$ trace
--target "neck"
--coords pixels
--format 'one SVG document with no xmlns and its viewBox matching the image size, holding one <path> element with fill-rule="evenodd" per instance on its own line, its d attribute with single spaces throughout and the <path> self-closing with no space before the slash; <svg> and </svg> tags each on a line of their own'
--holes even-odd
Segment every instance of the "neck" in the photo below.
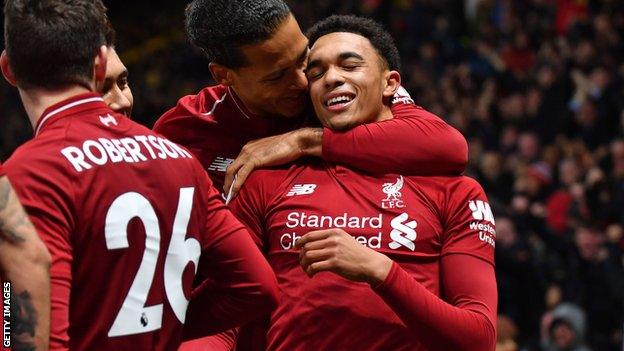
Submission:
<svg viewBox="0 0 624 351">
<path fill-rule="evenodd" d="M 379 116 L 376 120 L 376 122 L 392 119 L 393 117 L 393 115 L 390 107 L 386 105 L 384 105 Z"/>
<path fill-rule="evenodd" d="M 90 92 L 90 90 L 83 86 L 75 85 L 51 90 L 42 88 L 24 89 L 19 88 L 19 93 L 24 106 L 25 110 L 34 129 L 38 121 L 42 116 L 45 109 L 55 104 L 79 94 Z"/>
</svg>

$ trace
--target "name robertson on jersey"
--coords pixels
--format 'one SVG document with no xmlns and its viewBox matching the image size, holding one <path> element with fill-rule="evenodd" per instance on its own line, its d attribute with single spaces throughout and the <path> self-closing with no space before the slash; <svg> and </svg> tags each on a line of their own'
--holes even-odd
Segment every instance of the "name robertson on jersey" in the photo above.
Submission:
<svg viewBox="0 0 624 351">
<path fill-rule="evenodd" d="M 82 172 L 90 169 L 96 166 L 100 166 L 110 163 L 115 163 L 122 162 L 131 163 L 146 162 L 151 160 L 162 159 L 193 158 L 191 154 L 176 144 L 166 139 L 152 135 L 138 135 L 131 137 L 127 137 L 119 139 L 112 139 L 102 138 L 85 140 L 82 145 L 76 146 L 69 146 L 62 149 L 61 153 L 71 164 L 77 172 Z"/>
</svg>

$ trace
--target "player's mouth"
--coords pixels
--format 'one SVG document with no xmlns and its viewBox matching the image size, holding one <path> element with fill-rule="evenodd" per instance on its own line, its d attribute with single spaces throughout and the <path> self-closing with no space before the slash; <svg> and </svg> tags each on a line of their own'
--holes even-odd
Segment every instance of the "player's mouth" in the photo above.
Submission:
<svg viewBox="0 0 624 351">
<path fill-rule="evenodd" d="M 341 112 L 348 108 L 353 102 L 356 98 L 356 94 L 349 92 L 341 91 L 343 92 L 333 92 L 328 94 L 324 97 L 323 102 L 325 108 L 332 112 Z"/>
</svg>

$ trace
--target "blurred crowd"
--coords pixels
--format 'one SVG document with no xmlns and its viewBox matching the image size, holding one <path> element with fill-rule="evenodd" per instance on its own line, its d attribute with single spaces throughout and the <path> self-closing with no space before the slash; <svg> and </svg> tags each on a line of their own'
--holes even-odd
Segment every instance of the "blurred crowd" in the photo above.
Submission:
<svg viewBox="0 0 624 351">
<path fill-rule="evenodd" d="M 368 16 L 383 22 L 394 36 L 402 54 L 402 81 L 417 103 L 448 121 L 465 135 L 470 144 L 470 161 L 467 174 L 480 180 L 495 210 L 497 233 L 496 258 L 499 295 L 498 350 L 593 351 L 622 350 L 624 295 L 624 1 L 614 0 L 291 0 L 290 4 L 304 30 L 316 21 L 334 13 L 351 13 Z M 149 6 L 118 1 L 107 1 L 118 36 L 118 50 L 130 71 L 130 81 L 135 97 L 134 118 L 149 126 L 182 95 L 192 93 L 211 83 L 205 60 L 187 42 L 183 32 L 183 2 L 153 1 Z M 32 136 L 31 131 L 15 91 L 3 82 L 0 86 L 0 159 L 6 159 L 15 147 Z"/>
</svg>

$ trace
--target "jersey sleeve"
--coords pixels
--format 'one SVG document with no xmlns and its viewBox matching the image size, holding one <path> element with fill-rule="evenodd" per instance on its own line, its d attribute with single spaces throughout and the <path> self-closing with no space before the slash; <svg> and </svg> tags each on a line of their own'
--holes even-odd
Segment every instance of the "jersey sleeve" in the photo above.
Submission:
<svg viewBox="0 0 624 351">
<path fill-rule="evenodd" d="M 71 234 L 74 228 L 73 207 L 72 181 L 61 175 L 68 173 L 51 163 L 41 162 L 32 159 L 28 162 L 18 159 L 12 159 L 4 166 L 22 204 L 41 238 L 49 251 L 52 258 L 50 273 L 51 284 L 50 291 L 51 296 L 50 335 L 50 350 L 65 350 L 69 348 L 69 303 L 72 280 L 72 241 Z"/>
<path fill-rule="evenodd" d="M 0 164 L 0 177 L 5 175 L 5 172 L 3 167 L 1 163 Z"/>
<path fill-rule="evenodd" d="M 413 104 L 397 104 L 392 107 L 393 119 L 358 126 L 350 130 L 341 132 L 333 131 L 327 128 L 323 128 L 322 154 L 324 160 L 349 166 L 373 173 L 397 173 L 407 175 L 442 175 L 461 174 L 467 165 L 468 151 L 467 142 L 461 133 L 438 117 Z"/>
<path fill-rule="evenodd" d="M 451 254 L 462 254 L 476 257 L 494 265 L 495 227 L 495 220 L 485 192 L 475 180 L 467 177 L 458 177 L 447 189 L 445 214 L 446 214 L 441 255 L 445 256 Z"/>
<path fill-rule="evenodd" d="M 374 289 L 400 317 L 417 338 L 423 342 L 427 349 L 480 351 L 495 350 L 497 293 L 493 258 L 495 233 L 493 216 L 483 189 L 476 181 L 467 177 L 449 178 L 441 215 L 444 226 L 440 264 L 440 276 L 443 299 L 428 290 L 398 265 L 394 263 L 386 280 Z"/>
<path fill-rule="evenodd" d="M 271 312 L 277 303 L 278 288 L 276 278 L 270 266 L 253 241 L 245 228 L 221 201 L 219 193 L 213 187 L 209 187 L 208 212 L 205 229 L 208 237 L 204 241 L 198 269 L 198 276 L 207 278 L 193 290 L 187 313 L 187 318 L 184 329 L 184 340 L 190 340 L 225 331 Z"/>
<path fill-rule="evenodd" d="M 497 297 L 496 284 L 493 266 L 477 258 L 466 255 L 450 255 L 441 258 L 441 283 L 446 297 L 443 299 L 435 295 L 418 282 L 396 263 L 394 263 L 388 276 L 382 284 L 374 288 L 377 293 L 397 314 L 413 334 L 427 349 L 438 350 L 491 351 L 495 350 L 496 334 L 495 325 Z"/>
</svg>

